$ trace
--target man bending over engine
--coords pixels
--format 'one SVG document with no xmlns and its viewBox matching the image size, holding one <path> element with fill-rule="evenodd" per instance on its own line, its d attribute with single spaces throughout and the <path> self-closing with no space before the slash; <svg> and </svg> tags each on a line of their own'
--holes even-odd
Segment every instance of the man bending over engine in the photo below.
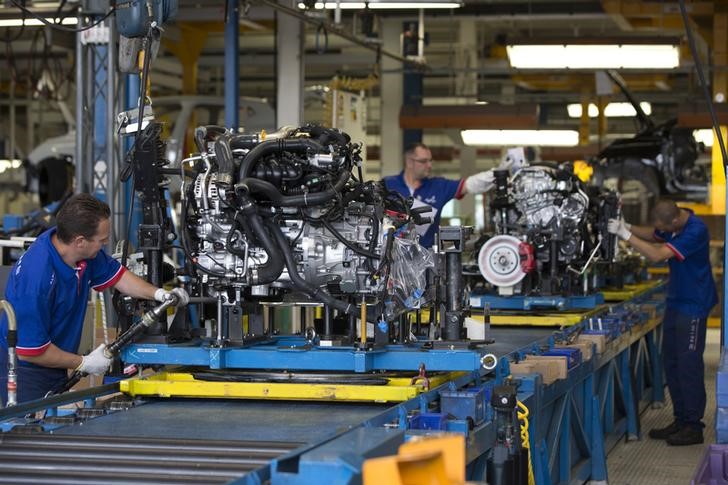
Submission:
<svg viewBox="0 0 728 485">
<path fill-rule="evenodd" d="M 88 194 L 76 194 L 65 203 L 57 215 L 57 226 L 40 235 L 13 267 L 6 286 L 5 299 L 12 304 L 17 318 L 18 392 L 18 402 L 40 399 L 65 381 L 68 369 L 75 369 L 88 374 L 101 375 L 108 370 L 111 360 L 104 355 L 104 343 L 87 355 L 76 355 L 80 342 L 90 289 L 100 291 L 112 287 L 127 295 L 137 298 L 163 301 L 177 297 L 180 305 L 186 305 L 190 299 L 184 289 L 176 288 L 170 292 L 156 287 L 123 268 L 119 262 L 107 255 L 103 248 L 110 240 L 110 207 Z M 7 399 L 7 341 L 8 323 L 4 312 L 0 324 L 0 400 L 4 406 Z"/>
<path fill-rule="evenodd" d="M 404 169 L 399 175 L 383 177 L 383 180 L 388 190 L 397 192 L 406 197 L 412 196 L 414 200 L 413 208 L 424 207 L 430 207 L 430 212 L 425 212 L 421 215 L 431 218 L 431 223 L 418 226 L 417 231 L 420 235 L 420 244 L 429 249 L 434 243 L 434 237 L 439 227 L 442 209 L 452 198 L 459 199 L 469 193 L 474 194 L 486 192 L 494 188 L 494 177 L 493 170 L 484 171 L 459 180 L 453 180 L 440 177 L 430 177 L 433 162 L 431 150 L 424 143 L 415 143 L 406 148 L 404 152 Z M 502 170 L 508 170 L 513 162 L 510 158 L 506 158 L 497 169 Z"/>
<path fill-rule="evenodd" d="M 673 406 L 674 422 L 664 428 L 650 430 L 649 436 L 654 439 L 666 440 L 669 445 L 679 446 L 703 443 L 703 417 L 706 404 L 703 354 L 705 346 L 707 316 L 718 299 L 709 259 L 709 235 L 707 227 L 691 210 L 677 207 L 672 200 L 659 200 L 651 215 L 655 227 L 641 227 L 628 224 L 623 220 L 611 219 L 608 224 L 608 230 L 627 242 L 643 255 L 653 262 L 669 262 L 669 281 L 663 325 L 662 355 L 665 373 Z"/>
</svg>

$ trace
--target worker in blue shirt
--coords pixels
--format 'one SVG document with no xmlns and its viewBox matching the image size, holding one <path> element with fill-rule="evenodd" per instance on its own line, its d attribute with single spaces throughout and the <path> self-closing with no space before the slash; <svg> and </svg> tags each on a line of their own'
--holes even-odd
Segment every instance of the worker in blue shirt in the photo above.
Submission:
<svg viewBox="0 0 728 485">
<path fill-rule="evenodd" d="M 669 390 L 673 405 L 674 421 L 666 428 L 652 429 L 649 433 L 650 438 L 666 440 L 669 445 L 679 446 L 703 443 L 703 417 L 706 404 L 703 354 L 705 346 L 707 319 L 712 307 L 719 301 L 709 259 L 709 233 L 707 227 L 691 210 L 678 207 L 672 200 L 661 200 L 656 204 L 652 214 L 654 228 L 630 225 L 623 220 L 611 219 L 608 224 L 609 233 L 618 235 L 651 261 L 656 262 L 668 261 L 669 278 L 663 327 L 662 357 Z"/>
<path fill-rule="evenodd" d="M 430 177 L 433 162 L 431 150 L 424 143 L 416 143 L 407 147 L 404 152 L 404 170 L 397 175 L 384 177 L 383 180 L 388 190 L 395 191 L 406 197 L 414 197 L 413 208 L 424 207 L 429 207 L 429 212 L 421 213 L 425 217 L 430 217 L 431 223 L 417 226 L 417 231 L 420 236 L 419 243 L 429 249 L 434 243 L 434 237 L 439 227 L 442 209 L 452 198 L 459 199 L 469 193 L 474 194 L 486 192 L 494 188 L 494 177 L 493 170 L 484 171 L 465 178 L 454 180 L 441 177 Z M 512 163 L 511 159 L 507 158 L 497 169 L 507 170 Z"/>
<path fill-rule="evenodd" d="M 19 362 L 17 396 L 19 402 L 39 399 L 65 381 L 69 368 L 89 374 L 101 375 L 107 371 L 111 362 L 104 354 L 105 344 L 101 345 L 87 355 L 77 355 L 90 289 L 101 291 L 112 287 L 135 298 L 163 301 L 177 297 L 180 305 L 186 305 L 190 299 L 182 287 L 168 291 L 156 287 L 128 271 L 103 250 L 110 238 L 110 207 L 88 194 L 77 194 L 68 199 L 57 215 L 57 225 L 39 236 L 12 268 L 6 287 L 5 299 L 11 303 L 16 314 L 18 343 L 16 349 Z M 0 323 L 0 400 L 4 406 L 7 400 L 8 328 L 7 318 L 4 313 Z"/>
</svg>

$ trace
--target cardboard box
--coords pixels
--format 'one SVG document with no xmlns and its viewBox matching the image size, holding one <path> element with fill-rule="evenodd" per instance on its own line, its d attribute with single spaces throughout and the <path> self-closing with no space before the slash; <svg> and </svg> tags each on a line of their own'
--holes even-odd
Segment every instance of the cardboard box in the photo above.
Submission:
<svg viewBox="0 0 728 485">
<path fill-rule="evenodd" d="M 603 353 L 606 347 L 607 340 L 605 335 L 591 334 L 580 334 L 577 339 L 577 343 L 592 343 L 596 345 L 596 352 L 599 354 Z"/>
<path fill-rule="evenodd" d="M 565 378 L 567 374 L 567 361 L 566 357 L 554 356 L 534 356 L 528 355 L 526 359 L 517 363 L 511 363 L 510 368 L 511 374 L 516 375 L 532 374 L 537 373 L 542 376 L 543 383 L 547 385 L 552 383 L 559 379 Z"/>
</svg>

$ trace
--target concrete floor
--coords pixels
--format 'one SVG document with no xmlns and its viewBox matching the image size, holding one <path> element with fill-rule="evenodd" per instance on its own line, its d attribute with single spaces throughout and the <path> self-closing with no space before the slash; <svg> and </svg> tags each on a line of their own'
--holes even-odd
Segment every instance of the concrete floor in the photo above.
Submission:
<svg viewBox="0 0 728 485">
<path fill-rule="evenodd" d="M 669 425 L 673 420 L 671 404 L 668 397 L 666 405 L 659 409 L 648 408 L 641 417 L 642 440 L 630 442 L 621 441 L 608 453 L 608 481 L 610 485 L 658 485 L 689 484 L 692 477 L 708 445 L 715 442 L 715 385 L 716 373 L 720 358 L 720 329 L 708 329 L 704 358 L 706 366 L 705 378 L 707 397 L 705 416 L 704 444 L 682 447 L 668 446 L 664 441 L 652 440 L 647 435 L 649 430 Z"/>
</svg>

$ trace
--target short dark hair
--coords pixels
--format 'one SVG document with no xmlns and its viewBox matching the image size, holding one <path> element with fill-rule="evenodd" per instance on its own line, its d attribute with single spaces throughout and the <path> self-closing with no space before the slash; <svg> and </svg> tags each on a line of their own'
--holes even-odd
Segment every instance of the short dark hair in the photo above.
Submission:
<svg viewBox="0 0 728 485">
<path fill-rule="evenodd" d="M 652 210 L 652 215 L 653 221 L 662 223 L 663 224 L 671 224 L 680 214 L 680 209 L 673 200 L 665 199 L 659 199 Z"/>
<path fill-rule="evenodd" d="M 77 236 L 81 236 L 87 239 L 93 238 L 96 234 L 99 224 L 102 220 L 109 219 L 111 214 L 109 206 L 105 203 L 86 193 L 80 193 L 69 198 L 61 208 L 56 217 L 57 235 L 60 240 L 65 243 L 71 243 Z"/>
<path fill-rule="evenodd" d="M 417 148 L 422 148 L 428 150 L 429 150 L 429 147 L 423 143 L 419 142 L 415 142 L 407 145 L 403 153 L 404 157 L 410 156 L 414 155 Z"/>
</svg>

